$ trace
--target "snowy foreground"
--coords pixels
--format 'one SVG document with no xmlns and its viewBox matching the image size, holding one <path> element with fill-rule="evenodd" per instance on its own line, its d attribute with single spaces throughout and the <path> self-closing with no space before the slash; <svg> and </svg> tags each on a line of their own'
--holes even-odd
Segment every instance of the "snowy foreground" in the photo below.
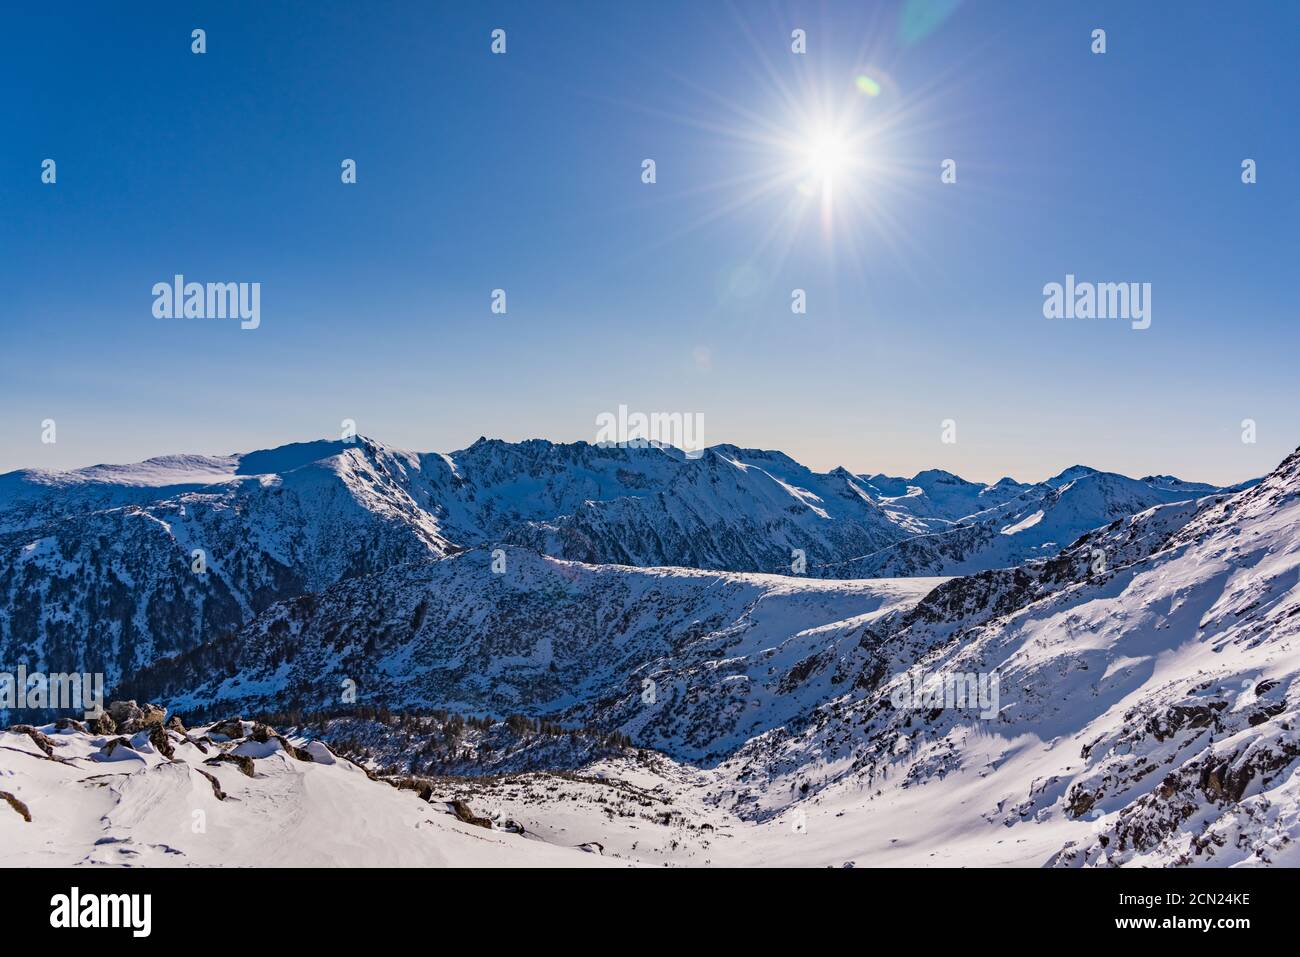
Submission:
<svg viewBox="0 0 1300 957">
<path fill-rule="evenodd" d="M 35 737 L 10 730 L 0 733 L 0 866 L 64 866 L 84 864 L 127 866 L 577 866 L 617 863 L 594 854 L 460 822 L 446 805 L 426 802 L 413 792 L 370 779 L 366 772 L 314 742 L 298 758 L 290 755 L 279 740 L 230 739 L 201 730 L 166 732 L 173 756 L 164 757 L 145 730 L 109 750 L 113 737 L 47 728 L 49 756 Z M 217 754 L 246 757 L 250 777 L 235 759 L 209 763 Z"/>
<path fill-rule="evenodd" d="M 1000 825 L 945 835 L 942 851 L 932 849 L 935 821 L 949 818 L 980 791 L 966 786 L 938 806 L 920 791 L 876 806 L 855 794 L 817 803 L 797 826 L 784 819 L 755 824 L 716 806 L 708 797 L 717 789 L 713 776 L 658 759 L 646 764 L 630 759 L 603 760 L 577 773 L 527 773 L 490 781 L 443 783 L 427 795 L 380 781 L 318 742 L 304 742 L 293 757 L 278 740 L 227 739 L 204 728 L 167 733 L 174 755 L 166 758 L 143 731 L 109 749 L 114 737 L 43 727 L 51 755 L 27 732 L 0 732 L 0 796 L 0 832 L 0 866 L 440 866 L 804 865 L 1036 864 L 1072 833 L 1087 833 L 1086 825 L 1034 830 L 1032 840 L 1010 837 Z M 459 797 L 481 820 L 479 824 L 461 822 L 450 803 Z M 208 763 L 221 753 L 250 758 L 251 777 L 233 760 Z"/>
</svg>

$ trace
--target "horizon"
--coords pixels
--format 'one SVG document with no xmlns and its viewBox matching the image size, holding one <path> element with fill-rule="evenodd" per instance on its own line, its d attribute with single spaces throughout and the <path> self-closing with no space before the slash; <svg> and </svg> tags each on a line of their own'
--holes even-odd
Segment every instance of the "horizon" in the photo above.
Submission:
<svg viewBox="0 0 1300 957">
<path fill-rule="evenodd" d="M 141 460 L 158 450 L 272 447 L 282 436 L 332 434 L 344 418 L 405 448 L 460 448 L 471 433 L 592 441 L 596 416 L 620 406 L 701 415 L 706 439 L 781 450 L 813 468 L 906 475 L 931 467 L 963 475 L 1048 476 L 1077 461 L 1129 475 L 1169 473 L 1226 486 L 1268 472 L 1300 443 L 1293 365 L 1297 195 L 1287 170 L 1300 145 L 1291 109 L 1300 6 L 1277 4 L 1238 18 L 1207 2 L 1053 10 L 1027 1 L 1002 5 L 826 2 L 625 7 L 504 2 L 488 10 L 320 3 L 309 12 L 239 3 L 195 11 L 152 2 L 123 11 L 73 4 L 80 30 L 66 31 L 66 8 L 9 10 L 0 75 L 11 120 L 0 170 L 1 283 L 11 292 L 0 362 L 0 471 Z M 182 303 L 155 299 L 177 277 L 256 293 L 256 322 L 177 318 Z M 1075 318 L 1075 286 L 1123 295 L 1134 322 Z M 1069 301 L 1050 319 L 1045 290 L 1064 284 Z M 206 29 L 205 53 L 191 52 L 192 28 Z M 1088 47 L 1096 27 L 1108 33 L 1104 55 Z M 490 49 L 496 28 L 509 36 L 503 55 Z M 1257 163 L 1257 182 L 1243 183 L 1244 159 Z M 55 182 L 42 182 L 45 160 L 58 162 Z M 45 421 L 57 422 L 57 442 L 43 442 Z"/>
<path fill-rule="evenodd" d="M 602 444 L 584 439 L 558 440 L 535 436 L 512 439 L 481 434 L 473 440 L 449 449 L 420 448 L 390 443 L 363 432 L 357 432 L 352 443 L 345 439 L 320 436 L 314 438 L 296 439 L 229 452 L 191 449 L 158 452 L 133 460 L 105 460 L 67 468 L 49 469 L 38 466 L 26 466 L 0 471 L 0 478 L 27 472 L 66 474 L 107 467 L 125 467 L 171 457 L 245 457 L 295 446 L 322 443 L 347 446 L 358 440 L 367 440 L 392 451 L 423 455 L 456 455 L 483 441 L 517 445 L 531 442 L 544 442 L 554 446 L 583 445 L 598 447 Z M 1138 480 L 1148 477 L 1169 476 L 1183 481 L 1215 485 L 1226 488 L 1264 477 L 1273 471 L 1287 456 L 1282 457 L 1268 469 L 1230 482 L 1213 482 L 1196 475 L 1190 476 L 1162 469 L 1126 472 L 1083 461 L 1076 461 L 1057 467 L 1037 478 L 1025 478 L 1012 473 L 1004 473 L 993 479 L 974 478 L 970 475 L 935 466 L 927 466 L 904 472 L 890 472 L 879 469 L 857 469 L 838 463 L 827 466 L 807 462 L 783 449 L 721 441 L 709 443 L 701 447 L 701 452 L 730 446 L 741 451 L 783 454 L 817 474 L 826 474 L 843 467 L 856 477 L 867 479 L 878 476 L 897 479 L 911 479 L 927 471 L 945 472 L 968 482 L 990 487 L 1007 478 L 1024 485 L 1036 485 L 1077 467 L 1087 468 L 1099 473 L 1114 474 Z M 672 445 L 679 453 L 687 451 Z"/>
</svg>

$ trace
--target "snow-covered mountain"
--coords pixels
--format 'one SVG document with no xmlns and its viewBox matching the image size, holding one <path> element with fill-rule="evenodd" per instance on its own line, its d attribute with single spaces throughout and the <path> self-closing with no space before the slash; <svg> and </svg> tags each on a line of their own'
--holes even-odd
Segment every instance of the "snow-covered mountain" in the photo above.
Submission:
<svg viewBox="0 0 1300 957">
<path fill-rule="evenodd" d="M 935 469 L 923 471 L 908 479 L 878 474 L 862 478 L 867 488 L 883 508 L 915 517 L 928 530 L 939 530 L 980 513 L 985 513 L 1002 506 L 1035 487 L 1017 482 L 1007 476 L 988 486 L 966 480 L 949 472 Z"/>
<path fill-rule="evenodd" d="M 513 469 L 503 461 L 520 450 L 482 441 L 463 454 L 423 457 L 372 449 L 384 473 L 429 520 L 423 556 L 270 603 L 245 624 L 128 674 L 130 692 L 199 719 L 301 709 L 348 710 L 351 695 L 367 707 L 521 717 L 447 742 L 448 718 L 372 723 L 360 758 L 428 802 L 440 788 L 518 824 L 532 837 L 651 863 L 812 864 L 1295 864 L 1300 826 L 1300 643 L 1300 451 L 1254 487 L 1185 498 L 1186 484 L 1162 477 L 1139 481 L 1079 467 L 988 506 L 979 518 L 884 548 L 976 567 L 957 577 L 845 579 L 678 568 L 583 563 L 500 542 L 522 530 L 550 534 L 565 523 L 538 514 L 573 503 L 580 487 L 636 491 L 603 501 L 651 500 L 662 471 L 684 485 L 690 502 L 729 480 L 745 490 L 711 500 L 749 505 L 775 486 L 834 517 L 857 496 L 885 514 L 878 485 L 843 473 L 808 477 L 784 456 L 723 448 L 689 465 L 670 450 L 636 450 L 623 468 L 592 447 L 539 445 Z M 238 464 L 213 468 L 215 489 L 178 495 L 244 495 Z M 304 721 L 296 733 L 349 743 L 338 723 Z M 373 512 L 401 498 L 377 477 Z M 915 551 L 966 534 L 975 547 Z M 465 548 L 470 529 L 493 530 L 495 540 Z M 448 767 L 463 776 L 510 768 L 505 777 L 446 778 Z M 741 519 L 722 508 L 701 529 Z M 971 700 L 944 698 L 945 684 L 968 689 Z M 1023 535 L 1031 557 L 1001 548 Z M 13 759 L 0 747 L 0 775 L 14 775 Z M 106 505 L 103 511 L 160 509 L 138 503 Z M 74 522 L 46 505 L 45 523 Z"/>
<path fill-rule="evenodd" d="M 672 474 L 642 494 L 587 500 L 548 520 L 528 522 L 505 533 L 504 540 L 556 556 L 587 562 L 653 566 L 668 565 L 725 570 L 788 572 L 798 550 L 807 564 L 817 566 L 873 551 L 910 537 L 917 529 L 878 506 L 850 472 L 840 469 L 824 474 L 814 473 L 779 453 L 753 452 L 722 446 L 706 450 L 699 459 L 674 462 Z"/>
<path fill-rule="evenodd" d="M 241 457 L 170 457 L 131 467 L 98 467 L 71 473 L 24 472 L 0 477 L 0 663 L 53 670 L 104 672 L 111 680 L 156 658 L 235 628 L 277 600 L 318 590 L 340 580 L 455 551 L 432 516 L 411 495 L 409 474 L 420 467 L 417 459 L 361 440 L 358 444 L 309 443 Z"/>
<path fill-rule="evenodd" d="M 1155 506 L 1091 531 L 1058 556 L 944 581 L 814 581 L 795 578 L 577 565 L 511 549 L 504 574 L 493 576 L 490 556 L 479 551 L 334 587 L 318 598 L 273 608 L 230 644 L 159 666 L 147 691 L 226 710 L 300 698 L 315 705 L 348 675 L 376 701 L 546 715 L 618 730 L 699 775 L 686 789 L 728 821 L 754 827 L 759 846 L 797 814 L 834 838 L 835 852 L 889 860 L 892 840 L 932 849 L 947 842 L 956 860 L 1044 864 L 1282 862 L 1291 860 L 1297 828 L 1300 589 L 1300 452 L 1249 491 Z M 1000 695 L 986 716 L 942 701 L 898 704 L 898 691 L 916 675 L 998 675 Z M 1057 487 L 1061 498 L 1099 476 L 1085 474 Z M 830 848 L 810 841 L 808 863 Z M 642 697 L 647 677 L 655 683 L 651 701 Z"/>
<path fill-rule="evenodd" d="M 1092 473 L 1061 487 L 1002 481 L 988 488 L 936 470 L 905 480 L 814 472 L 781 453 L 717 445 L 695 459 L 669 447 L 615 447 L 481 439 L 461 452 L 415 454 L 359 437 L 353 441 L 317 441 L 231 456 L 173 455 L 130 466 L 99 466 L 66 473 L 31 470 L 0 475 L 0 662 L 63 670 L 105 671 L 111 681 L 149 662 L 234 630 L 277 601 L 319 591 L 342 580 L 474 548 L 510 543 L 578 562 L 783 573 L 803 566 L 821 578 L 948 575 L 1007 565 L 1057 550 L 1085 530 L 1142 508 L 1204 490 L 1165 476 L 1151 483 Z"/>
<path fill-rule="evenodd" d="M 1075 468 L 1073 478 L 1056 477 L 1040 484 L 1021 488 L 1014 496 L 954 523 L 946 523 L 939 530 L 921 534 L 843 563 L 817 567 L 814 572 L 828 577 L 889 577 L 919 575 L 952 576 L 1017 565 L 1031 559 L 1054 555 L 1090 530 L 1158 505 L 1189 500 L 1188 491 L 1161 487 L 1115 474 Z"/>
</svg>

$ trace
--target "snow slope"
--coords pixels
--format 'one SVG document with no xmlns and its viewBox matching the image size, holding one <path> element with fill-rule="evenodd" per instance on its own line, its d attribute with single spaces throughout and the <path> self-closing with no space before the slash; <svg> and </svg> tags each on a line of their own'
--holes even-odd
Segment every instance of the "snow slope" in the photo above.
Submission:
<svg viewBox="0 0 1300 957">
<path fill-rule="evenodd" d="M 1055 865 L 1297 864 L 1300 755 L 1300 535 L 1300 452 L 1251 490 L 1190 506 L 1166 506 L 1094 534 L 1061 559 L 947 582 L 912 611 L 880 626 L 871 653 L 882 680 L 870 690 L 825 703 L 802 728 L 780 728 L 750 742 L 728 764 L 737 779 L 762 783 L 728 800 L 745 815 L 761 819 L 789 816 L 800 802 L 890 822 L 886 829 L 841 830 L 839 838 L 874 855 L 883 833 L 930 849 L 946 864 L 995 859 Z M 951 706 L 896 707 L 893 698 L 911 668 L 929 674 L 996 673 L 1001 683 L 1000 708 L 992 721 Z M 1111 558 L 1100 572 L 1088 560 L 1096 548 Z M 791 800 L 791 786 L 805 784 L 809 797 Z"/>
<path fill-rule="evenodd" d="M 334 756 L 318 742 L 294 756 L 278 740 L 228 739 L 196 728 L 187 734 L 164 732 L 173 755 L 164 755 L 145 731 L 107 753 L 109 738 L 50 725 L 38 730 L 49 735 L 49 755 L 29 734 L 0 731 L 0 866 L 352 866 L 584 866 L 615 863 L 582 850 L 461 822 L 444 804 L 425 802 L 417 793 L 371 779 L 363 769 Z M 221 753 L 246 757 L 251 777 L 235 761 L 209 762 Z"/>
<path fill-rule="evenodd" d="M 919 519 L 927 530 L 938 530 L 972 516 L 1001 506 L 1034 488 L 1006 477 L 989 486 L 969 481 L 943 470 L 934 469 L 920 472 L 908 479 L 879 474 L 862 478 L 865 484 L 885 509 L 907 513 Z"/>
</svg>

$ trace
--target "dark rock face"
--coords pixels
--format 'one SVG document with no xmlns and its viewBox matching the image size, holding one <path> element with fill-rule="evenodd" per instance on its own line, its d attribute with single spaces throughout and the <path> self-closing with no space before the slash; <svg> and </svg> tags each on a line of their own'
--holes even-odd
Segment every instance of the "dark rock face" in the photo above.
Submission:
<svg viewBox="0 0 1300 957">
<path fill-rule="evenodd" d="M 128 701 L 115 701 L 110 703 L 106 712 L 111 716 L 116 725 L 120 727 L 140 720 L 143 713 L 135 700 Z"/>
<path fill-rule="evenodd" d="M 1300 743 L 1289 734 L 1244 746 L 1224 742 L 1165 775 L 1157 786 L 1122 809 L 1114 822 L 1101 831 L 1091 845 L 1069 845 L 1047 862 L 1055 867 L 1102 863 L 1118 867 L 1137 855 L 1168 846 L 1183 847 L 1173 863 L 1181 865 L 1213 861 L 1231 840 L 1239 847 L 1252 847 L 1263 863 L 1290 844 L 1293 838 L 1270 832 L 1268 802 L 1244 800 L 1253 782 L 1270 785 L 1300 759 Z M 1209 826 L 1187 831 L 1190 820 L 1209 817 Z M 1092 803 L 1079 795 L 1073 801 L 1085 811 Z"/>
<path fill-rule="evenodd" d="M 230 483 L 157 488 L 114 483 L 112 477 L 72 484 L 19 483 L 21 493 L 0 504 L 0 618 L 0 661 L 26 662 L 31 670 L 104 672 L 109 689 L 140 666 L 232 630 L 274 602 L 402 563 L 440 557 L 452 548 L 437 532 L 437 522 L 414 503 L 400 476 L 402 464 L 372 444 L 361 440 L 354 446 L 318 449 L 338 457 L 323 464 L 296 462 L 292 480 L 269 484 L 232 474 Z M 274 529 L 274 541 L 263 546 L 250 529 Z M 205 558 L 197 565 L 193 549 L 201 548 Z"/>
<path fill-rule="evenodd" d="M 215 775 L 198 768 L 194 768 L 194 770 L 208 780 L 213 790 L 214 795 L 218 801 L 225 801 L 228 796 L 222 789 L 218 780 Z"/>
<path fill-rule="evenodd" d="M 221 736 L 232 740 L 244 738 L 244 723 L 241 718 L 235 717 L 216 722 L 208 730 L 208 736 Z"/>
</svg>

